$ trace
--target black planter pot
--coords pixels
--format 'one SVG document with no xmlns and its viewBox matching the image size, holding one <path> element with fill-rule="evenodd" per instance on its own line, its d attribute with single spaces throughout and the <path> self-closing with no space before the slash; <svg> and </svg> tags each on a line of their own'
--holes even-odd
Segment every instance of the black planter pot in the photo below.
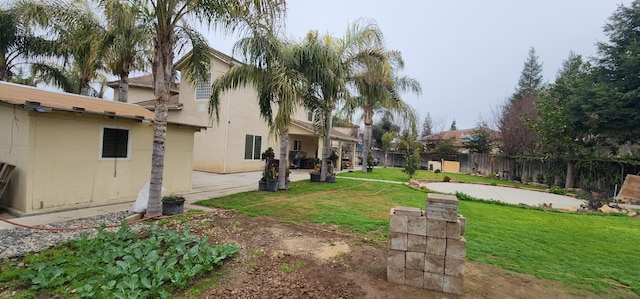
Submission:
<svg viewBox="0 0 640 299">
<path fill-rule="evenodd" d="M 267 185 L 266 181 L 260 180 L 259 183 L 259 189 L 257 190 L 261 191 L 265 191 L 267 190 L 266 183 Z"/>
<path fill-rule="evenodd" d="M 276 179 L 267 179 L 266 186 L 266 191 L 273 192 L 279 191 L 278 190 L 278 180 Z"/>
<path fill-rule="evenodd" d="M 290 188 L 290 183 L 292 183 L 288 180 L 286 180 L 285 183 L 285 190 L 289 190 Z"/>
<path fill-rule="evenodd" d="M 183 213 L 184 211 L 184 199 L 180 199 L 182 200 L 173 201 L 175 200 L 169 201 L 162 201 L 162 214 L 167 216 L 174 215 L 178 215 Z"/>
<path fill-rule="evenodd" d="M 320 182 L 320 173 L 310 173 L 310 181 L 313 182 Z"/>
<path fill-rule="evenodd" d="M 335 175 L 331 175 L 326 177 L 326 182 L 329 183 L 334 183 L 336 182 L 336 178 Z"/>
<path fill-rule="evenodd" d="M 370 173 L 373 171 L 373 167 L 367 167 L 367 172 Z"/>
</svg>

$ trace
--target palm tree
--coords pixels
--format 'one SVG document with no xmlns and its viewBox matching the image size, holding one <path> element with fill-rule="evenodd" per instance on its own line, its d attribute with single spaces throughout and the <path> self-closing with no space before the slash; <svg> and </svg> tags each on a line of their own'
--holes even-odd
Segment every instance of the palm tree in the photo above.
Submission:
<svg viewBox="0 0 640 299">
<path fill-rule="evenodd" d="M 210 26 L 229 32 L 255 25 L 261 22 L 274 20 L 284 14 L 285 0 L 242 0 L 220 1 L 194 0 L 144 0 L 142 9 L 149 12 L 149 19 L 154 30 L 152 69 L 154 80 L 154 92 L 156 97 L 151 177 L 147 217 L 153 217 L 161 214 L 161 195 L 164 161 L 164 148 L 166 137 L 169 91 L 171 83 L 174 52 L 177 46 L 189 44 L 192 49 L 182 73 L 188 81 L 195 83 L 196 79 L 207 80 L 210 60 L 209 48 L 205 39 L 201 34 L 189 26 L 186 20 L 193 20 L 205 23 Z"/>
<path fill-rule="evenodd" d="M 305 74 L 310 83 L 310 93 L 312 101 L 307 101 L 307 106 L 315 111 L 314 120 L 323 138 L 321 181 L 326 181 L 328 159 L 331 154 L 331 145 L 330 134 L 332 127 L 332 116 L 334 110 L 341 100 L 348 99 L 350 95 L 347 85 L 352 76 L 369 60 L 378 60 L 381 54 L 380 50 L 383 43 L 382 34 L 374 20 L 362 19 L 350 24 L 344 37 L 336 38 L 327 35 L 320 38 L 315 30 L 308 33 L 299 51 L 295 55 L 300 68 Z"/>
<path fill-rule="evenodd" d="M 0 81 L 11 81 L 16 70 L 16 65 L 19 59 L 23 57 L 28 51 L 26 48 L 27 40 L 33 37 L 29 31 L 20 24 L 15 12 L 10 9 L 2 9 L 0 12 Z"/>
<path fill-rule="evenodd" d="M 104 41 L 104 46 L 108 48 L 107 56 L 108 68 L 113 74 L 119 76 L 118 102 L 128 102 L 129 76 L 132 71 L 145 69 L 146 58 L 150 57 L 151 36 L 152 30 L 142 19 L 143 15 L 140 7 L 132 5 L 130 2 L 119 0 L 100 0 L 100 6 L 104 11 L 105 16 L 107 20 L 107 35 Z"/>
<path fill-rule="evenodd" d="M 291 123 L 291 116 L 300 104 L 306 92 L 306 80 L 301 72 L 297 70 L 292 62 L 292 46 L 275 36 L 272 29 L 255 29 L 253 35 L 238 41 L 234 47 L 234 51 L 240 51 L 245 58 L 246 64 L 234 66 L 227 72 L 216 79 L 213 83 L 210 104 L 210 111 L 218 119 L 219 95 L 226 90 L 251 85 L 256 87 L 261 116 L 269 125 L 271 134 L 278 136 L 280 140 L 280 145 L 278 177 L 278 189 L 285 189 L 286 174 L 289 127 Z M 272 109 L 273 104 L 277 104 L 277 111 L 274 117 Z"/>
<path fill-rule="evenodd" d="M 383 110 L 392 111 L 402 114 L 404 118 L 409 120 L 412 128 L 416 128 L 416 114 L 412 107 L 401 99 L 400 94 L 402 92 L 410 91 L 416 94 L 421 94 L 421 86 L 415 79 L 404 76 L 398 76 L 397 72 L 403 69 L 404 65 L 400 52 L 394 51 L 383 51 L 384 55 L 380 57 L 382 59 L 373 59 L 369 60 L 365 63 L 363 71 L 356 74 L 352 79 L 352 83 L 359 94 L 351 99 L 344 108 L 351 114 L 358 108 L 362 110 L 365 127 L 364 146 L 363 157 L 368 156 L 371 144 L 371 134 L 374 112 Z M 364 162 L 362 165 L 362 171 L 365 172 L 367 166 Z"/>
<path fill-rule="evenodd" d="M 28 0 L 17 3 L 14 9 L 28 24 L 42 28 L 45 32 L 44 38 L 38 40 L 39 51 L 31 56 L 39 59 L 31 73 L 39 74 L 40 80 L 45 82 L 82 95 L 89 95 L 90 83 L 98 77 L 105 67 L 104 61 L 106 53 L 106 48 L 103 42 L 105 35 L 105 30 L 91 6 L 85 0 L 63 1 L 32 1 Z M 69 90 L 71 86 L 77 86 L 77 90 Z M 52 59 L 59 63 L 51 63 Z"/>
</svg>

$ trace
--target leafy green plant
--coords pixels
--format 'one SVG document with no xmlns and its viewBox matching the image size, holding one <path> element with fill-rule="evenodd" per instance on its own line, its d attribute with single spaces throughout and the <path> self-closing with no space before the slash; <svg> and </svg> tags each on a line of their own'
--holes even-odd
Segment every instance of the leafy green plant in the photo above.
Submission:
<svg viewBox="0 0 640 299">
<path fill-rule="evenodd" d="M 167 202 L 180 202 L 185 200 L 184 196 L 180 195 L 171 194 L 171 195 L 166 196 L 162 197 L 162 201 Z"/>
<path fill-rule="evenodd" d="M 451 181 L 451 177 L 447 176 L 444 176 L 443 178 L 443 182 L 450 182 Z"/>
<path fill-rule="evenodd" d="M 211 246 L 205 238 L 199 238 L 190 234 L 187 227 L 182 233 L 162 227 L 150 226 L 142 238 L 124 223 L 117 232 L 107 232 L 104 228 L 100 230 L 95 238 L 89 238 L 84 233 L 80 239 L 71 241 L 53 249 L 45 250 L 40 253 L 25 257 L 25 264 L 29 265 L 20 274 L 21 279 L 30 282 L 34 290 L 47 290 L 67 297 L 74 293 L 85 298 L 144 298 L 153 297 L 168 298 L 174 288 L 185 289 L 195 277 L 211 270 L 216 266 L 221 265 L 223 260 L 239 251 L 239 245 L 230 244 Z"/>
</svg>

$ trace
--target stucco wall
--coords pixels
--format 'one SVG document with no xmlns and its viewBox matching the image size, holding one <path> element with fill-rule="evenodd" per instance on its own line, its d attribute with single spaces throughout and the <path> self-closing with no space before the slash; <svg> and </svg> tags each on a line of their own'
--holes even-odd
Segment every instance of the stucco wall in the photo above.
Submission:
<svg viewBox="0 0 640 299">
<path fill-rule="evenodd" d="M 194 143 L 193 168 L 196 170 L 219 173 L 231 173 L 262 170 L 263 160 L 244 160 L 245 138 L 246 134 L 262 136 L 261 152 L 265 151 L 269 147 L 273 147 L 277 154 L 279 150 L 278 144 L 274 139 L 269 137 L 269 130 L 266 122 L 261 119 L 257 102 L 257 93 L 250 87 L 242 88 L 223 93 L 220 100 L 218 121 L 210 117 L 208 111 L 208 101 L 195 99 L 195 86 L 184 81 L 181 85 L 180 100 L 184 106 L 182 111 L 173 114 L 173 121 L 210 126 L 205 130 L 195 134 Z M 228 70 L 229 66 L 223 62 L 213 58 L 210 71 L 213 80 Z"/>
<path fill-rule="evenodd" d="M 155 95 L 153 89 L 145 88 L 137 86 L 129 86 L 128 93 L 128 103 L 135 103 L 148 100 L 154 99 Z M 119 97 L 119 88 L 116 86 L 114 89 L 114 101 L 118 101 Z"/>
<path fill-rule="evenodd" d="M 14 170 L 8 186 L 0 200 L 0 205 L 5 206 L 15 206 L 16 209 L 25 210 L 26 206 L 25 202 L 17 200 L 19 198 L 25 198 L 27 195 L 27 182 L 29 147 L 29 137 L 28 139 L 29 125 L 27 111 L 22 108 L 17 106 L 0 103 L 0 161 L 17 166 Z"/>
</svg>

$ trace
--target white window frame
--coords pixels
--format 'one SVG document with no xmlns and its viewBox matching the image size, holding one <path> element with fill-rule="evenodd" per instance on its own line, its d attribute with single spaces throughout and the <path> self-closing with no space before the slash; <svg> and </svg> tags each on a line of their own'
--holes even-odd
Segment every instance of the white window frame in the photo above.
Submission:
<svg viewBox="0 0 640 299">
<path fill-rule="evenodd" d="M 212 83 L 211 74 L 210 72 L 208 75 L 208 81 L 207 81 L 205 86 L 202 86 L 203 82 L 199 80 L 197 80 L 194 91 L 194 97 L 196 101 L 209 101 L 211 94 L 211 87 Z M 198 92 L 199 88 L 203 90 L 203 93 L 205 88 L 208 92 L 208 95 L 204 98 L 199 98 Z"/>
<path fill-rule="evenodd" d="M 262 135 L 245 134 L 245 143 L 244 147 L 243 156 L 244 160 L 247 161 L 261 160 L 262 142 Z M 248 144 L 246 143 L 247 139 L 247 135 L 252 137 L 252 158 L 249 159 L 245 156 Z M 256 151 L 256 145 L 257 145 L 256 141 L 256 137 L 259 137 L 260 139 L 259 149 L 257 153 Z"/>
<path fill-rule="evenodd" d="M 132 138 L 131 129 L 126 127 L 110 126 L 100 126 L 100 140 L 98 150 L 98 156 L 99 160 L 107 161 L 120 160 L 131 160 L 131 146 Z M 123 130 L 127 131 L 128 138 L 127 139 L 127 150 L 126 157 L 103 157 L 104 135 L 105 129 L 112 129 Z"/>
<path fill-rule="evenodd" d="M 302 151 L 302 140 L 294 140 L 293 146 L 293 150 L 296 151 Z"/>
</svg>

